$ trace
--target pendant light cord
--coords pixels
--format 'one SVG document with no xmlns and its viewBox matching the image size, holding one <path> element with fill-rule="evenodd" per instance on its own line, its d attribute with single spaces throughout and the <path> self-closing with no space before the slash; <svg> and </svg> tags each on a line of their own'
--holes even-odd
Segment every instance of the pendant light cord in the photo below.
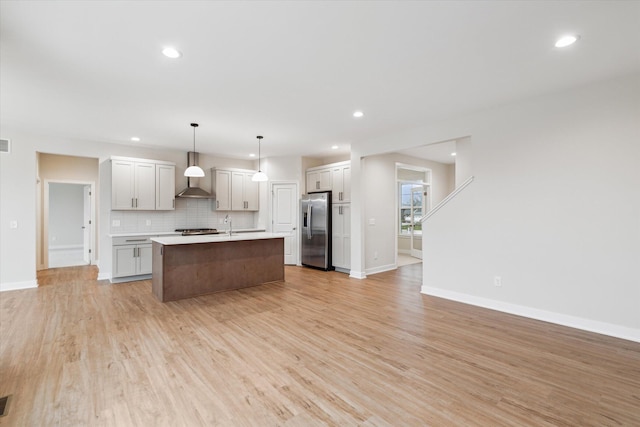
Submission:
<svg viewBox="0 0 640 427">
<path fill-rule="evenodd" d="M 196 154 L 195 145 L 195 135 L 196 127 L 200 126 L 196 123 L 191 123 L 191 125 L 193 128 L 193 151 L 194 155 L 193 156 L 193 165 L 190 166 L 196 166 L 195 163 L 195 152 Z"/>
<path fill-rule="evenodd" d="M 259 172 L 261 172 L 261 139 L 264 137 L 260 136 L 257 136 L 259 143 Z"/>
</svg>

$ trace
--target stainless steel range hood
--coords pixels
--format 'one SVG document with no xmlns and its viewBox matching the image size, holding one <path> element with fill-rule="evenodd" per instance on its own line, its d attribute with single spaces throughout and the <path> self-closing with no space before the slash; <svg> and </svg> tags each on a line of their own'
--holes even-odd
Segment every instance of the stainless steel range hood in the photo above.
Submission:
<svg viewBox="0 0 640 427">
<path fill-rule="evenodd" d="M 193 178 L 187 177 L 187 188 L 179 192 L 176 196 L 178 198 L 192 198 L 207 199 L 214 198 L 214 196 L 198 187 L 199 178 Z M 187 166 L 198 164 L 199 153 L 193 152 L 188 152 L 188 159 Z"/>
</svg>

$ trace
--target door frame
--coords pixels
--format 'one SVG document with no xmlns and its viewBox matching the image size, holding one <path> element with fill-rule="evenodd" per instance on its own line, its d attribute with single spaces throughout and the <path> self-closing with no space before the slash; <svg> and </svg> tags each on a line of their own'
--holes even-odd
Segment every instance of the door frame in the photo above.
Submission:
<svg viewBox="0 0 640 427">
<path fill-rule="evenodd" d="M 91 212 L 90 216 L 91 220 L 89 235 L 90 245 L 90 265 L 95 264 L 95 248 L 96 240 L 95 236 L 96 224 L 96 202 L 95 181 L 60 180 L 56 179 L 44 179 L 44 186 L 43 221 L 42 244 L 44 247 L 42 253 L 42 265 L 44 269 L 49 268 L 49 221 L 50 187 L 50 183 L 65 184 L 90 185 L 92 195 L 90 204 Z"/>
<path fill-rule="evenodd" d="M 290 185 L 294 186 L 294 191 L 296 195 L 296 202 L 293 208 L 294 227 L 293 234 L 293 242 L 295 249 L 295 262 L 297 266 L 301 265 L 300 242 L 299 235 L 300 231 L 299 220 L 300 195 L 299 191 L 300 185 L 298 181 L 278 180 L 270 181 L 269 186 L 269 198 L 268 196 L 269 204 L 269 217 L 268 221 L 269 227 L 269 231 L 273 232 L 274 212 L 275 206 L 274 201 L 275 195 L 274 188 L 279 185 Z"/>
<path fill-rule="evenodd" d="M 397 267 L 398 261 L 398 241 L 400 234 L 399 226 L 400 222 L 400 195 L 399 191 L 401 182 L 402 183 L 422 184 L 425 189 L 428 188 L 426 199 L 423 202 L 425 206 L 423 212 L 424 216 L 431 207 L 431 191 L 432 184 L 431 180 L 433 175 L 433 172 L 431 168 L 415 165 L 399 162 L 395 162 L 395 218 L 394 229 L 396 250 L 395 251 L 395 264 Z M 404 179 L 400 179 L 397 172 L 401 169 L 424 172 L 425 180 L 421 181 L 412 181 Z M 410 252 L 413 252 L 413 245 L 412 238 L 410 238 Z"/>
</svg>

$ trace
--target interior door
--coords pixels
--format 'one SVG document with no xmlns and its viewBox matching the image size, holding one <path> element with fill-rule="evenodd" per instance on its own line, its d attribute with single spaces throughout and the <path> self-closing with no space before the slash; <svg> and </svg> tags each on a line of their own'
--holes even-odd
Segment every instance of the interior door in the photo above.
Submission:
<svg viewBox="0 0 640 427">
<path fill-rule="evenodd" d="M 422 259 L 422 224 L 420 220 L 424 214 L 426 194 L 425 188 L 421 185 L 415 185 L 411 191 L 411 199 L 410 222 L 409 231 L 410 229 L 411 251 L 411 256 Z"/>
<path fill-rule="evenodd" d="M 285 264 L 294 265 L 298 263 L 298 231 L 297 227 L 298 221 L 297 216 L 298 210 L 297 199 L 297 184 L 293 183 L 274 183 L 272 186 L 272 231 L 278 233 L 288 233 L 284 240 L 284 260 Z"/>
<path fill-rule="evenodd" d="M 83 259 L 86 264 L 91 264 L 91 229 L 92 231 L 91 222 L 91 185 L 84 185 L 83 190 L 83 223 L 82 227 L 83 231 Z"/>
</svg>

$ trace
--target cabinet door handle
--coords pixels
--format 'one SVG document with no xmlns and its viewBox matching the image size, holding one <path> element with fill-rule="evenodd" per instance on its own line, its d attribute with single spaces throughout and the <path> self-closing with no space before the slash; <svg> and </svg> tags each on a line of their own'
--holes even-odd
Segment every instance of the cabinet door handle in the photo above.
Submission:
<svg viewBox="0 0 640 427">
<path fill-rule="evenodd" d="M 316 189 L 319 189 L 320 187 L 320 181 L 316 181 Z"/>
<path fill-rule="evenodd" d="M 216 209 L 220 208 L 219 207 L 219 202 L 220 201 L 216 200 Z"/>
<path fill-rule="evenodd" d="M 175 208 L 175 199 L 172 199 L 172 207 Z"/>
<path fill-rule="evenodd" d="M 134 198 L 132 198 L 131 201 L 131 207 L 134 208 L 135 207 L 134 202 Z"/>
</svg>

